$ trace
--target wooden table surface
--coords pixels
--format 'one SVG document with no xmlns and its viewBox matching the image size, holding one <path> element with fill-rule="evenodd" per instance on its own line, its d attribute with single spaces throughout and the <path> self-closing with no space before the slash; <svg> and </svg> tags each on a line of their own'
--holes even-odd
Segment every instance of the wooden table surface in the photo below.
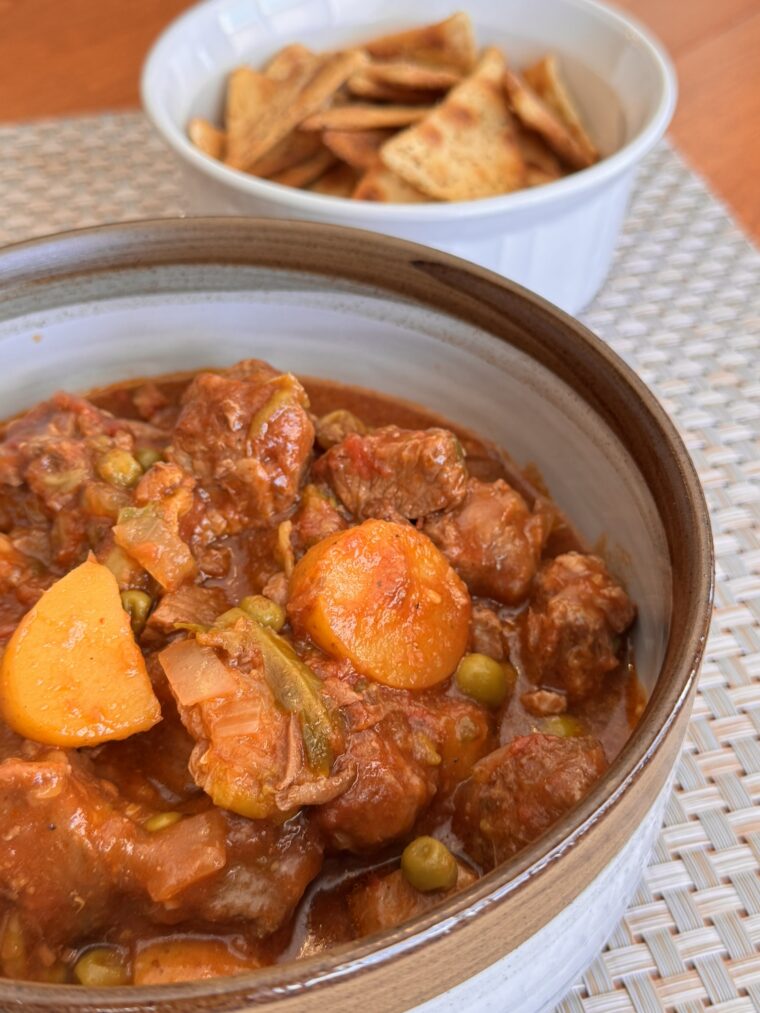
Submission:
<svg viewBox="0 0 760 1013">
<path fill-rule="evenodd" d="M 670 135 L 691 165 L 707 179 L 752 235 L 760 240 L 760 53 L 760 0 L 618 0 L 619 4 L 645 23 L 662 39 L 674 58 L 680 82 L 680 102 Z M 172 19 L 193 1 L 189 0 L 0 0 L 0 122 L 137 107 L 139 67 L 153 38 Z"/>
</svg>

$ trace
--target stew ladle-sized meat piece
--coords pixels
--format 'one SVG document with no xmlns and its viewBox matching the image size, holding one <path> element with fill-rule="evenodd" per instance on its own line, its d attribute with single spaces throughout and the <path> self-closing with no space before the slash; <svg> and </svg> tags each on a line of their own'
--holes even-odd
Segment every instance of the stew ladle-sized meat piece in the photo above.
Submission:
<svg viewBox="0 0 760 1013">
<path fill-rule="evenodd" d="M 551 515 L 543 509 L 540 499 L 534 512 L 530 510 L 522 496 L 501 479 L 488 483 L 469 478 L 464 499 L 449 511 L 432 515 L 425 520 L 422 529 L 440 549 L 474 594 L 490 598 L 507 605 L 516 605 L 526 597 L 540 562 L 541 553 L 551 529 Z"/>
<path fill-rule="evenodd" d="M 529 676 L 537 683 L 563 691 L 571 704 L 583 700 L 600 688 L 604 676 L 619 666 L 620 637 L 635 619 L 635 609 L 627 594 L 608 572 L 604 562 L 597 557 L 570 552 L 546 562 L 537 575 L 523 626 L 523 657 Z"/>
<path fill-rule="evenodd" d="M 452 827 L 464 844 L 468 854 L 484 869 L 490 869 L 508 859 L 537 838 L 584 797 L 606 769 L 607 763 L 602 745 L 592 737 L 564 737 L 535 733 L 516 738 L 509 744 L 488 755 L 475 766 L 470 777 L 457 791 Z"/>
<path fill-rule="evenodd" d="M 295 504 L 311 456 L 314 438 L 314 427 L 308 412 L 308 398 L 300 382 L 290 374 L 282 374 L 259 360 L 246 360 L 220 374 L 207 372 L 198 373 L 182 395 L 182 405 L 167 456 L 194 476 L 209 498 L 211 506 L 223 520 L 229 535 L 255 525 L 269 525 L 286 516 Z"/>
<path fill-rule="evenodd" d="M 464 452 L 458 439 L 448 430 L 438 428 L 416 431 L 386 425 L 367 434 L 351 433 L 325 453 L 314 466 L 315 477 L 331 486 L 344 506 L 358 519 L 377 518 L 388 520 L 416 520 L 436 511 L 449 509 L 461 501 L 464 495 L 467 476 Z"/>
<path fill-rule="evenodd" d="M 0 796 L 5 831 L 0 837 L 0 893 L 16 910 L 30 942 L 43 940 L 50 945 L 73 945 L 99 931 L 118 925 L 125 905 L 157 922 L 177 923 L 192 918 L 215 922 L 246 921 L 260 936 L 273 932 L 289 917 L 307 885 L 321 867 L 322 844 L 307 820 L 300 818 L 283 824 L 253 823 L 211 808 L 151 831 L 150 812 L 122 798 L 114 784 L 96 777 L 86 759 L 73 752 L 54 751 L 28 745 L 29 758 L 13 758 L 0 763 Z"/>
</svg>

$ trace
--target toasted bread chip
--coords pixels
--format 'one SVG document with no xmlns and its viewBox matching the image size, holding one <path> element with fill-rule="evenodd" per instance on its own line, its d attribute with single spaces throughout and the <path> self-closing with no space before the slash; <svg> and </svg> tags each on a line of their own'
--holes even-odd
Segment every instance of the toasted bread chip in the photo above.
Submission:
<svg viewBox="0 0 760 1013">
<path fill-rule="evenodd" d="M 563 175 L 563 170 L 559 160 L 540 135 L 521 126 L 516 123 L 516 140 L 528 170 L 528 179 L 541 177 L 541 182 L 547 182 L 559 178 Z M 536 185 L 529 182 L 528 185 Z"/>
<path fill-rule="evenodd" d="M 267 63 L 264 70 L 265 76 L 276 81 L 286 81 L 302 69 L 314 66 L 315 54 L 306 47 L 298 43 L 294 43 L 286 46 L 277 52 Z"/>
<path fill-rule="evenodd" d="M 574 169 L 583 169 L 594 163 L 575 139 L 567 126 L 551 108 L 533 90 L 522 77 L 509 70 L 504 71 L 504 85 L 514 111 L 525 127 L 539 133 L 566 164 Z"/>
<path fill-rule="evenodd" d="M 332 54 L 324 58 L 292 52 L 287 59 L 281 58 L 274 77 L 257 75 L 260 80 L 248 82 L 254 98 L 244 104 L 245 115 L 234 117 L 234 131 L 232 122 L 228 122 L 227 164 L 245 170 L 251 166 L 285 137 L 307 117 L 321 107 L 366 60 L 366 55 L 357 49 Z M 230 83 L 232 91 L 234 72 Z M 270 63 L 269 72 L 274 73 Z"/>
<path fill-rule="evenodd" d="M 315 154 L 295 166 L 269 176 L 270 181 L 293 187 L 306 187 L 325 173 L 336 162 L 335 155 L 322 145 Z"/>
<path fill-rule="evenodd" d="M 530 188 L 537 186 L 546 184 L 555 181 L 558 177 L 555 175 L 535 166 L 528 165 L 526 168 L 525 187 Z"/>
<path fill-rule="evenodd" d="M 421 122 L 397 135 L 382 147 L 381 157 L 385 165 L 411 184 L 431 196 L 443 200 L 469 200 L 506 193 L 524 185 L 526 168 L 516 140 L 515 126 L 502 85 L 505 63 L 502 52 L 490 46 L 484 52 L 473 74 L 452 90 L 444 101 Z"/>
<path fill-rule="evenodd" d="M 315 133 L 302 131 L 297 128 L 280 141 L 247 170 L 251 174 L 266 178 L 291 168 L 316 154 L 322 146 L 319 135 Z"/>
<path fill-rule="evenodd" d="M 328 170 L 308 187 L 311 191 L 329 196 L 342 197 L 350 197 L 356 187 L 359 177 L 357 170 L 346 163 L 339 163 Z"/>
<path fill-rule="evenodd" d="M 441 95 L 440 91 L 421 91 L 397 87 L 373 80 L 363 72 L 351 76 L 346 86 L 350 93 L 359 98 L 405 105 L 419 105 L 432 106 L 440 99 Z"/>
<path fill-rule="evenodd" d="M 381 163 L 378 163 L 364 173 L 352 195 L 354 199 L 378 202 L 397 203 L 418 203 L 430 201 L 429 197 L 412 186 Z"/>
<path fill-rule="evenodd" d="M 390 62 L 375 62 L 368 64 L 363 73 L 374 81 L 392 87 L 417 91 L 447 91 L 462 80 L 463 74 L 452 70 L 427 66 L 408 61 L 392 61 Z"/>
<path fill-rule="evenodd" d="M 322 142 L 340 159 L 352 167 L 364 170 L 374 166 L 378 161 L 380 147 L 397 132 L 393 129 L 376 129 L 361 131 L 326 130 L 322 135 Z"/>
<path fill-rule="evenodd" d="M 224 117 L 226 130 L 228 135 L 228 147 L 233 138 L 236 145 L 238 135 L 243 134 L 252 122 L 254 124 L 276 92 L 277 84 L 263 74 L 247 66 L 240 66 L 233 70 L 228 77 Z"/>
<path fill-rule="evenodd" d="M 393 127 L 403 127 L 421 120 L 431 111 L 427 107 L 384 106 L 358 104 L 351 104 L 324 109 L 311 115 L 301 123 L 301 130 L 362 130 Z"/>
<path fill-rule="evenodd" d="M 386 61 L 405 60 L 467 73 L 474 67 L 476 60 L 476 48 L 471 21 L 467 14 L 458 12 L 442 22 L 385 36 L 365 43 L 364 47 L 374 59 Z"/>
<path fill-rule="evenodd" d="M 226 133 L 204 119 L 195 117 L 191 120 L 188 127 L 188 135 L 193 144 L 206 154 L 215 159 L 223 160 L 226 144 Z"/>
<path fill-rule="evenodd" d="M 587 134 L 580 117 L 559 75 L 556 58 L 552 55 L 548 55 L 523 72 L 523 76 L 532 89 L 550 106 L 565 123 L 579 146 L 590 160 L 595 163 L 599 158 L 599 152 Z"/>
</svg>

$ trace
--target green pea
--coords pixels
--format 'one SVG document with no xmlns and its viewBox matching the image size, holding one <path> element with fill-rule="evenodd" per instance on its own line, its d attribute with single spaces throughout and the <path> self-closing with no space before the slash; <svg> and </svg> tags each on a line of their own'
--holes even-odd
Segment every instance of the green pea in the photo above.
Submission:
<svg viewBox="0 0 760 1013">
<path fill-rule="evenodd" d="M 542 730 L 547 734 L 563 737 L 583 737 L 586 733 L 584 727 L 578 719 L 568 714 L 549 716 L 543 719 Z"/>
<path fill-rule="evenodd" d="M 105 453 L 99 460 L 97 464 L 97 472 L 103 480 L 113 485 L 127 488 L 135 485 L 143 473 L 143 470 L 134 456 L 126 450 L 118 449 L 112 449 Z"/>
<path fill-rule="evenodd" d="M 144 473 L 151 467 L 163 459 L 163 454 L 159 451 L 153 448 L 139 448 L 135 450 L 134 455 Z"/>
<path fill-rule="evenodd" d="M 74 976 L 80 984 L 89 987 L 113 987 L 129 984 L 129 973 L 123 956 L 117 949 L 103 946 L 90 949 L 79 958 L 74 966 Z"/>
<path fill-rule="evenodd" d="M 458 869 L 456 859 L 443 843 L 430 836 L 419 836 L 404 849 L 401 859 L 401 869 L 404 876 L 411 886 L 421 892 L 428 892 L 451 889 L 457 881 Z"/>
<path fill-rule="evenodd" d="M 281 605 L 262 595 L 253 595 L 244 597 L 240 604 L 240 608 L 249 616 L 262 625 L 279 632 L 285 624 L 286 618 L 286 611 Z"/>
<path fill-rule="evenodd" d="M 145 627 L 153 602 L 151 597 L 144 591 L 132 589 L 121 592 L 121 599 L 124 610 L 128 613 L 135 636 L 139 636 Z"/>
<path fill-rule="evenodd" d="M 151 833 L 155 833 L 161 831 L 178 822 L 182 819 L 182 814 L 175 811 L 168 811 L 155 814 L 146 821 L 144 825 L 144 829 Z"/>
<path fill-rule="evenodd" d="M 514 687 L 518 675 L 514 668 L 509 662 L 500 662 L 486 655 L 478 653 L 465 654 L 461 660 L 455 674 L 455 681 L 460 691 L 483 705 L 494 709 L 499 707 Z"/>
</svg>

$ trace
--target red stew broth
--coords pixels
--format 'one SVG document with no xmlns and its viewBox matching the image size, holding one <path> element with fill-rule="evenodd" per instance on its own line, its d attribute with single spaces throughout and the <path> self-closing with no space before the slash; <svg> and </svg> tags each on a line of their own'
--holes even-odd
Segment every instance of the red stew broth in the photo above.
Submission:
<svg viewBox="0 0 760 1013">
<path fill-rule="evenodd" d="M 397 868 L 401 844 L 366 858 L 349 855 L 328 856 L 319 875 L 310 885 L 290 921 L 266 939 L 258 939 L 241 924 L 220 925 L 197 922 L 174 928 L 121 908 L 114 912 L 114 926 L 70 949 L 22 957 L 14 964 L 6 961 L 6 973 L 45 981 L 71 981 L 73 964 L 92 946 L 107 944 L 118 948 L 131 975 L 137 966 L 141 983 L 158 983 L 183 977 L 233 973 L 310 954 L 356 937 L 345 898 L 355 884 L 381 870 Z M 170 720 L 142 735 L 96 748 L 93 754 L 99 775 L 113 781 L 129 801 L 157 809 L 191 813 L 206 808 L 209 802 L 188 774 L 186 740 L 174 731 Z M 379 393 L 314 378 L 304 378 L 313 413 L 318 416 L 340 407 L 351 411 L 372 427 L 393 423 L 404 428 L 424 428 L 437 425 L 453 430 L 464 445 L 471 473 L 487 482 L 503 477 L 531 503 L 543 489 L 539 472 L 533 467 L 522 470 L 495 444 L 416 405 Z M 572 708 L 572 714 L 602 743 L 609 761 L 619 753 L 643 709 L 644 693 L 637 679 L 630 642 L 623 645 L 621 666 L 607 678 L 603 690 L 589 700 Z M 537 719 L 522 706 L 520 694 L 532 687 L 521 669 L 517 633 L 509 637 L 511 658 L 520 675 L 508 708 L 496 732 L 493 747 L 536 729 Z M 90 398 L 97 406 L 122 418 L 140 418 L 132 397 L 144 381 L 137 380 L 93 392 Z M 232 574 L 219 581 L 235 596 L 236 578 L 242 595 L 251 571 L 251 545 L 243 538 L 228 540 L 233 556 Z M 160 950 L 145 950 L 157 940 L 195 939 L 193 966 L 179 971 L 162 961 Z M 446 807 L 438 811 L 435 805 L 419 819 L 418 832 L 434 832 L 459 852 Z M 585 552 L 585 546 L 567 521 L 558 524 L 545 553 L 548 557 L 573 549 Z M 156 379 L 155 383 L 169 402 L 165 417 L 171 418 L 192 373 Z M 0 726 L 1 756 L 11 755 L 17 747 L 18 737 Z M 495 605 L 509 626 L 520 610 Z M 13 926 L 7 913 L 1 930 L 6 941 Z M 266 556 L 271 548 L 265 545 L 260 551 Z"/>
</svg>

